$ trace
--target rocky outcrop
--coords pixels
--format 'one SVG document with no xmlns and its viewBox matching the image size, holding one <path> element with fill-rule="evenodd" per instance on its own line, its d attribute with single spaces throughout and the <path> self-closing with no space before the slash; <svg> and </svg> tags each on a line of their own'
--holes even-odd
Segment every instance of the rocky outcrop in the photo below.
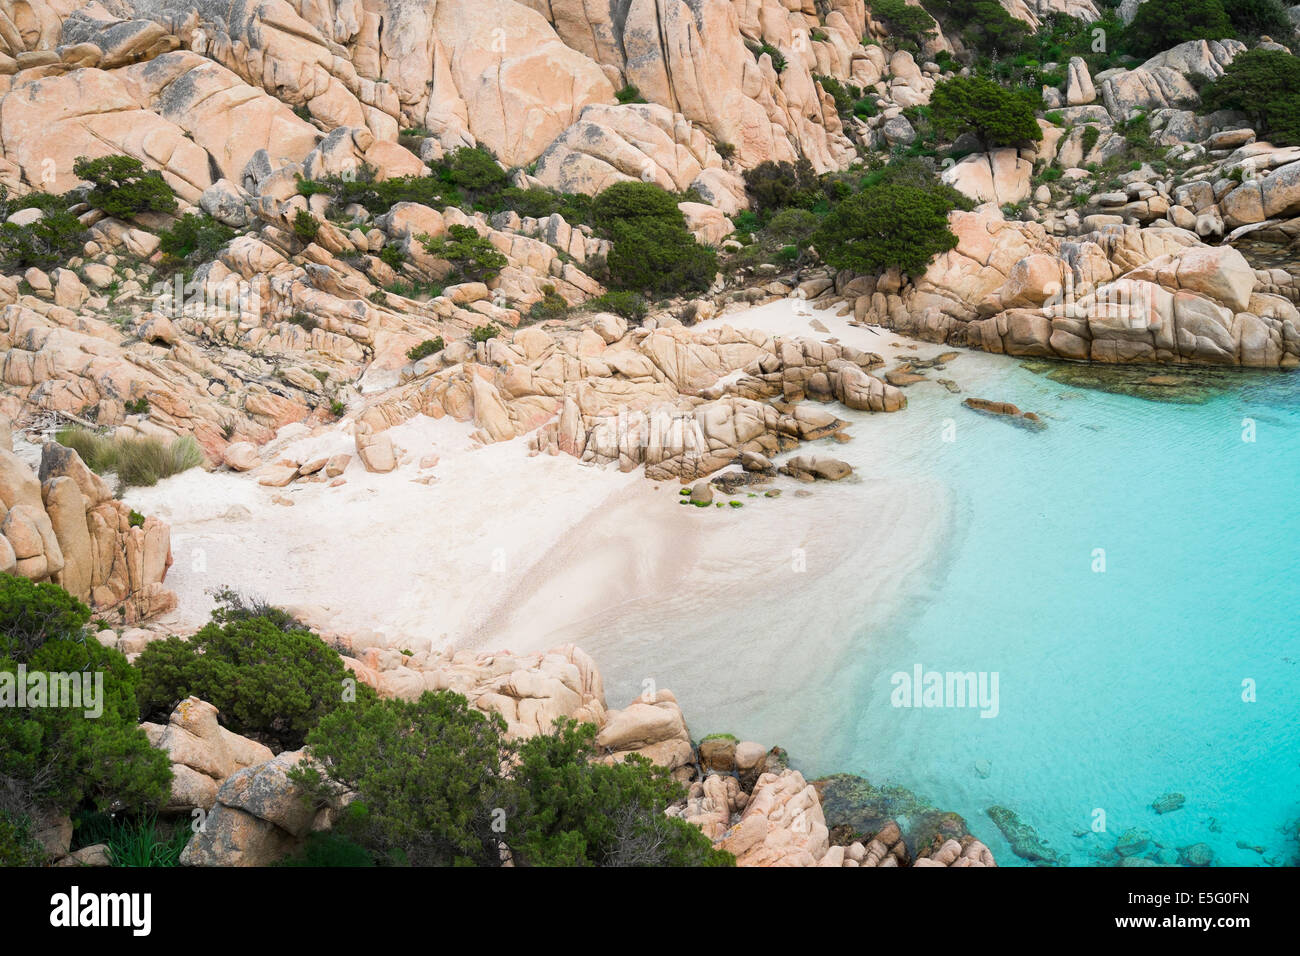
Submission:
<svg viewBox="0 0 1300 956">
<path fill-rule="evenodd" d="M 601 726 L 605 723 L 606 711 L 603 683 L 591 657 L 572 645 L 564 645 L 542 654 L 517 656 L 506 653 L 484 654 L 419 650 L 408 653 L 372 644 L 367 636 L 355 635 L 328 638 L 345 654 L 344 660 L 360 681 L 376 689 L 382 697 L 415 700 L 424 692 L 449 690 L 463 695 L 480 710 L 501 715 L 512 739 L 550 731 L 556 718 L 569 717 Z"/>
<path fill-rule="evenodd" d="M 809 339 L 784 340 L 728 327 L 698 334 L 673 323 L 661 328 L 630 328 L 620 317 L 608 315 L 559 327 L 522 329 L 510 338 L 479 343 L 471 354 L 466 347 L 449 348 L 402 371 L 406 384 L 383 395 L 358 414 L 358 427 L 371 428 L 370 437 L 417 414 L 474 422 L 479 439 L 492 443 L 527 433 L 535 451 L 568 455 L 599 464 L 616 463 L 624 471 L 644 466 L 648 477 L 690 480 L 710 474 L 750 452 L 769 455 L 839 431 L 845 424 L 828 411 L 794 403 L 807 399 L 823 402 L 839 401 L 857 410 L 896 411 L 906 404 L 900 392 L 866 372 L 884 363 L 878 355 Z M 781 397 L 780 408 L 765 400 Z"/>
<path fill-rule="evenodd" d="M 1191 231 L 1176 228 L 1146 229 L 1114 224 L 1073 240 L 1058 240 L 1033 223 L 1007 221 L 987 205 L 971 213 L 953 212 L 951 219 L 959 246 L 935 260 L 923 275 L 907 285 L 891 286 L 889 275 L 876 282 L 876 292 L 857 298 L 856 316 L 930 340 L 966 345 L 998 353 L 1120 363 L 1233 365 L 1266 368 L 1292 368 L 1300 364 L 1300 315 L 1289 298 L 1271 290 L 1281 277 L 1252 268 L 1234 248 L 1204 246 Z"/>
<path fill-rule="evenodd" d="M 858 42 L 867 31 L 865 9 L 855 1 L 824 14 L 768 4 L 740 9 L 725 0 L 706 0 L 692 7 L 649 1 L 619 12 L 569 0 L 488 0 L 470 7 L 437 0 L 385 0 L 363 7 L 349 0 L 308 3 L 272 0 L 234 11 L 218 0 L 122 0 L 109 4 L 72 1 L 32 13 L 25 2 L 0 4 L 10 28 L 0 39 L 12 78 L 0 100 L 1 171 L 11 182 L 37 184 L 52 175 L 59 191 L 74 185 L 70 163 L 77 156 L 124 152 L 160 169 L 184 199 L 194 202 L 220 180 L 237 183 L 302 161 L 327 132 L 363 131 L 377 140 L 370 164 L 382 169 L 402 164 L 399 131 L 418 130 L 428 157 L 464 145 L 482 144 L 508 166 L 523 168 L 539 160 L 540 181 L 588 192 L 618 176 L 650 177 L 678 191 L 691 186 L 729 213 L 741 196 L 737 175 L 709 144 L 725 144 L 739 167 L 806 155 L 820 171 L 844 167 L 855 155 L 849 133 L 815 74 L 874 86 L 902 107 L 926 101 L 929 85 L 911 58 L 885 64 Z M 615 89 L 634 88 L 646 104 L 615 104 Z M 758 49 L 763 42 L 780 51 L 784 64 Z"/>
<path fill-rule="evenodd" d="M 942 180 L 977 202 L 990 202 L 1000 206 L 1007 204 L 1017 204 L 1028 197 L 1031 189 L 1030 180 L 1034 164 L 1020 156 L 1018 149 L 1004 148 L 985 153 L 975 153 L 965 157 L 942 173 Z"/>
<path fill-rule="evenodd" d="M 270 760 L 238 770 L 227 778 L 216 794 L 216 802 L 180 856 L 180 864 L 188 866 L 266 866 L 292 853 L 311 830 L 328 828 L 334 811 L 330 806 L 317 810 L 287 774 L 307 757 L 304 750 L 284 752 Z"/>
<path fill-rule="evenodd" d="M 162 586 L 172 559 L 168 526 L 155 517 L 133 520 L 131 509 L 115 498 L 105 482 L 84 465 L 75 451 L 50 442 L 44 446 L 38 475 L 6 447 L 0 451 L 0 571 L 38 581 L 53 581 L 79 599 L 104 612 L 117 611 L 128 623 L 165 612 L 175 607 L 175 595 Z"/>
<path fill-rule="evenodd" d="M 621 710 L 608 710 L 596 739 L 596 745 L 604 751 L 606 761 L 620 762 L 629 753 L 637 753 L 674 772 L 676 776 L 689 778 L 694 768 L 695 754 L 681 709 L 671 691 L 660 689 L 653 696 L 643 695 Z"/>
<path fill-rule="evenodd" d="M 1185 108 L 1198 102 L 1199 97 L 1189 77 L 1198 76 L 1205 80 L 1212 80 L 1220 76 L 1234 57 L 1247 48 L 1238 40 L 1195 40 L 1183 43 L 1153 57 L 1133 70 L 1112 70 L 1098 75 L 1100 96 L 1110 116 L 1116 120 L 1127 120 L 1134 109 Z"/>
<path fill-rule="evenodd" d="M 186 812 L 196 809 L 211 810 L 222 785 L 233 774 L 248 767 L 270 761 L 273 755 L 270 749 L 261 744 L 236 734 L 219 725 L 217 708 L 195 697 L 190 697 L 178 704 L 165 725 L 146 722 L 140 725 L 152 745 L 167 752 L 171 761 L 172 779 L 171 792 L 164 810 Z"/>
</svg>

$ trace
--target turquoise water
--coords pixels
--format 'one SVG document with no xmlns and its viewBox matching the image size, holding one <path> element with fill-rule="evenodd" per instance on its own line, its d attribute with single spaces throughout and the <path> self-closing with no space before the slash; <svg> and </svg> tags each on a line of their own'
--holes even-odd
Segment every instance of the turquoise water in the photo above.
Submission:
<svg viewBox="0 0 1300 956">
<path fill-rule="evenodd" d="M 801 765 L 813 773 L 844 770 L 907 787 L 966 817 L 1004 866 L 1021 863 L 983 811 L 994 803 L 1010 807 L 1073 866 L 1100 863 L 1126 828 L 1141 828 L 1166 849 L 1208 843 L 1219 865 L 1291 864 L 1299 851 L 1293 839 L 1300 808 L 1300 616 L 1300 375 L 1246 375 L 1240 388 L 1200 406 L 1163 404 L 1063 386 L 1009 363 L 970 393 L 1015 403 L 1045 416 L 1049 428 L 1037 434 L 967 410 L 929 384 L 909 389 L 910 406 L 875 432 L 889 452 L 876 468 L 879 476 L 939 475 L 953 493 L 954 523 L 941 563 L 890 626 L 854 641 L 854 655 L 839 679 L 853 705 L 834 741 Z M 999 714 L 990 720 L 970 708 L 905 709 L 891 706 L 891 675 L 920 663 L 927 670 L 999 673 Z M 1149 807 L 1155 798 L 1172 790 L 1187 796 L 1183 809 L 1159 816 Z M 1255 421 L 1255 441 L 1242 441 L 1245 418 Z M 1244 681 L 1253 681 L 1256 701 L 1243 702 Z M 1097 809 L 1105 812 L 1105 832 L 1093 832 Z M 1096 549 L 1104 549 L 1105 571 L 1095 572 Z M 941 440 L 945 420 L 954 427 L 953 441 Z"/>
</svg>

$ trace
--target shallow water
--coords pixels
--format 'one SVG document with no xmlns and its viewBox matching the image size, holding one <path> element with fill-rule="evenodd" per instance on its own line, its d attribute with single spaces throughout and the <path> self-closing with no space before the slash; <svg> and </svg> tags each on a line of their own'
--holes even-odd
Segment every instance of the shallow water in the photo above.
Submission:
<svg viewBox="0 0 1300 956">
<path fill-rule="evenodd" d="M 735 559 L 695 569 L 718 585 L 712 596 L 634 601 L 568 633 L 600 661 L 612 707 L 642 691 L 648 674 L 677 693 L 696 736 L 719 731 L 784 747 L 807 777 L 843 771 L 912 789 L 938 807 L 959 812 L 1005 866 L 1022 863 L 985 812 L 993 804 L 1010 807 L 1069 865 L 1112 865 L 1116 840 L 1130 827 L 1146 831 L 1170 863 L 1179 848 L 1205 842 L 1223 866 L 1292 863 L 1300 808 L 1300 483 L 1300 374 L 1243 374 L 1203 404 L 1168 404 L 1057 383 L 1007 357 L 964 352 L 931 376 L 955 379 L 963 394 L 951 394 L 934 381 L 913 385 L 904 412 L 879 416 L 834 408 L 852 423 L 849 445 L 820 442 L 799 449 L 849 460 L 855 476 L 792 501 L 790 493 L 735 516 L 701 514 L 700 520 L 735 520 Z M 892 675 L 924 671 L 998 673 L 998 715 L 982 719 L 978 708 L 899 708 L 891 705 Z M 1045 418 L 1048 428 L 1035 433 L 961 407 L 967 396 L 1012 402 Z M 737 566 L 764 577 L 765 593 L 727 602 Z M 894 336 L 849 329 L 823 315 L 839 334 L 868 348 L 897 347 Z M 808 555 L 808 574 L 771 576 L 795 544 Z M 1185 795 L 1183 808 L 1160 816 L 1149 805 L 1169 791 Z M 911 351 L 925 359 L 944 349 L 920 344 Z"/>
<path fill-rule="evenodd" d="M 955 518 L 940 567 L 887 626 L 858 642 L 845 668 L 845 720 L 798 763 L 812 773 L 846 770 L 911 788 L 965 817 L 1005 865 L 1020 863 L 983 811 L 994 803 L 1010 807 L 1074 866 L 1101 862 L 1126 828 L 1143 828 L 1165 849 L 1206 842 L 1221 865 L 1292 862 L 1300 796 L 1300 519 L 1295 473 L 1300 461 L 1300 375 L 1244 375 L 1240 388 L 1201 405 L 1170 405 L 1063 386 L 1007 362 L 973 393 L 1043 414 L 1049 427 L 1038 434 L 968 411 L 930 385 L 913 386 L 907 411 L 869 425 L 890 450 L 877 467 L 882 475 L 938 475 L 951 491 Z M 999 713 L 989 720 L 973 708 L 899 708 L 891 705 L 891 674 L 924 670 L 999 673 Z M 1159 816 L 1149 804 L 1170 790 L 1186 795 L 1184 808 Z M 1256 701 L 1242 701 L 1247 681 L 1253 681 Z M 953 361 L 953 378 L 970 358 Z M 1105 832 L 1093 830 L 1103 810 Z M 944 442 L 945 420 L 956 429 Z M 1238 840 L 1266 851 L 1237 848 Z"/>
</svg>

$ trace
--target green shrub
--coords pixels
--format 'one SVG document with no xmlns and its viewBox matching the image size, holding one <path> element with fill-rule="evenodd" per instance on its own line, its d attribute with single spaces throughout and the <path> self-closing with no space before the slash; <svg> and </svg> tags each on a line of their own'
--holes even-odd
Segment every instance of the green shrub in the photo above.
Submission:
<svg viewBox="0 0 1300 956">
<path fill-rule="evenodd" d="M 1241 53 L 1230 63 L 1221 76 L 1202 90 L 1201 109 L 1207 111 L 1223 109 L 1240 110 L 1248 115 L 1257 131 L 1275 145 L 1300 145 L 1300 58 L 1279 50 L 1254 49 Z"/>
<path fill-rule="evenodd" d="M 495 337 L 500 334 L 500 328 L 494 324 L 490 323 L 484 326 L 480 326 L 476 327 L 472 330 L 471 337 L 474 342 L 479 343 L 485 342 Z"/>
<path fill-rule="evenodd" d="M 413 363 L 441 351 L 446 347 L 442 336 L 438 336 L 432 339 L 427 339 L 407 351 L 406 355 Z"/>
<path fill-rule="evenodd" d="M 318 319 L 314 316 L 306 312 L 298 311 L 290 315 L 286 321 L 291 324 L 303 329 L 308 332 L 314 331 L 320 324 Z"/>
<path fill-rule="evenodd" d="M 1146 0 L 1139 7 L 1125 34 L 1126 43 L 1138 56 L 1149 57 L 1189 40 L 1205 39 L 1210 40 L 1232 38 L 1236 34 L 1221 0 Z"/>
<path fill-rule="evenodd" d="M 0 575 L 0 656 L 24 660 L 49 639 L 80 636 L 90 619 L 90 609 L 59 586 L 46 582 L 39 583 L 11 575 Z"/>
<path fill-rule="evenodd" d="M 796 163 L 767 161 L 743 172 L 747 192 L 755 208 L 762 214 L 767 214 L 786 207 L 810 208 L 821 195 L 821 189 L 811 163 L 802 156 Z"/>
<path fill-rule="evenodd" d="M 853 115 L 855 103 L 862 99 L 863 91 L 855 85 L 842 83 L 834 77 L 815 73 L 813 79 L 820 84 L 823 90 L 831 96 L 835 103 L 837 113 L 842 117 L 846 118 Z"/>
<path fill-rule="evenodd" d="M 82 674 L 102 680 L 102 692 L 95 702 L 82 698 L 83 707 L 0 707 L 0 811 L 9 812 L 10 839 L 18 842 L 6 852 L 23 852 L 22 823 L 15 818 L 34 815 L 44 808 L 69 811 L 87 801 L 100 809 L 147 808 L 159 805 L 170 793 L 171 767 L 165 753 L 153 748 L 139 726 L 135 698 L 138 675 L 119 651 L 105 647 L 84 632 L 90 610 L 52 583 L 37 584 L 13 575 L 0 575 L 0 669 L 14 676 L 7 681 L 12 687 L 21 664 L 30 673 Z"/>
<path fill-rule="evenodd" d="M 658 220 L 645 220 L 638 223 L 616 223 L 609 232 L 614 245 L 606 258 L 611 282 L 624 289 L 648 290 L 659 294 L 676 294 L 707 289 L 716 273 L 717 257 L 713 250 L 699 244 L 683 224 Z"/>
<path fill-rule="evenodd" d="M 611 283 L 626 290 L 646 290 L 668 293 L 707 289 L 716 272 L 716 253 L 698 243 L 686 228 L 685 219 L 673 196 L 653 184 L 637 182 L 624 182 L 613 185 L 596 196 L 592 204 L 592 224 L 614 243 L 606 261 Z"/>
<path fill-rule="evenodd" d="M 913 172 L 906 170 L 883 176 L 834 208 L 812 240 L 823 259 L 836 268 L 871 274 L 895 267 L 908 274 L 920 274 L 933 257 L 956 246 L 958 240 L 948 227 L 948 213 L 959 205 L 950 188 L 933 180 L 917 182 Z"/>
<path fill-rule="evenodd" d="M 925 0 L 922 6 L 940 22 L 946 35 L 958 35 L 965 46 L 986 56 L 1009 54 L 1021 48 L 1030 36 L 1030 30 L 1024 22 L 1011 16 L 997 0 Z"/>
<path fill-rule="evenodd" d="M 330 410 L 332 415 L 336 418 L 341 418 L 346 413 L 347 407 L 343 401 L 335 399 L 330 402 Z"/>
<path fill-rule="evenodd" d="M 77 426 L 57 432 L 56 438 L 59 443 L 76 451 L 88 467 L 100 474 L 113 473 L 123 486 L 152 486 L 162 479 L 202 465 L 205 459 L 201 448 L 192 436 L 180 436 L 169 442 L 150 436 L 108 436 Z"/>
<path fill-rule="evenodd" d="M 556 292 L 554 285 L 548 284 L 542 287 L 543 298 L 532 305 L 529 311 L 530 318 L 538 321 L 563 317 L 568 311 L 568 302 Z"/>
<path fill-rule="evenodd" d="M 399 270 L 406 260 L 406 256 L 400 247 L 395 243 L 388 243 L 379 251 L 378 258 L 392 269 Z"/>
<path fill-rule="evenodd" d="M 502 188 L 508 181 L 508 176 L 494 158 L 483 147 L 462 147 L 449 152 L 444 160 L 446 175 L 450 182 L 472 196 L 478 195 Z"/>
<path fill-rule="evenodd" d="M 698 828 L 681 819 L 666 817 L 663 809 L 685 796 L 685 787 L 673 780 L 668 770 L 637 754 L 611 766 L 596 759 L 596 727 L 561 717 L 552 732 L 535 736 L 520 744 L 514 778 L 519 787 L 517 822 L 507 833 L 516 865 L 547 866 L 729 866 L 735 863 L 731 854 L 713 849 L 710 841 Z"/>
<path fill-rule="evenodd" d="M 316 180 L 298 179 L 298 191 L 302 195 L 328 194 L 333 205 L 344 206 L 357 203 L 376 215 L 384 213 L 400 202 L 414 202 L 440 209 L 460 202 L 461 197 L 456 187 L 447 179 L 431 175 L 392 177 L 380 182 L 375 181 L 376 170 L 364 163 L 354 177 L 331 176 Z"/>
<path fill-rule="evenodd" d="M 1100 138 L 1100 130 L 1098 126 L 1094 125 L 1086 125 L 1081 137 L 1081 145 L 1084 158 L 1093 150 Z"/>
<path fill-rule="evenodd" d="M 808 210 L 797 208 L 787 208 L 776 213 L 769 221 L 766 227 L 766 232 L 778 241 L 793 243 L 802 246 L 806 245 L 817 229 L 820 221 L 816 215 Z"/>
<path fill-rule="evenodd" d="M 634 292 L 613 290 L 587 300 L 585 307 L 593 311 L 607 311 L 616 314 L 629 321 L 640 322 L 645 318 L 648 308 L 645 298 Z"/>
<path fill-rule="evenodd" d="M 288 867 L 338 868 L 347 867 L 373 867 L 375 863 L 369 851 L 340 834 L 329 831 L 318 831 L 309 834 L 299 852 L 278 862 L 275 866 Z"/>
<path fill-rule="evenodd" d="M 448 235 L 435 238 L 423 233 L 417 237 L 428 254 L 452 262 L 466 279 L 484 281 L 495 277 L 508 263 L 507 257 L 493 246 L 490 240 L 480 235 L 473 227 L 462 225 L 453 225 L 448 228 Z"/>
<path fill-rule="evenodd" d="M 586 222 L 589 217 L 591 197 L 578 194 L 574 195 L 564 194 L 538 187 L 525 188 L 507 187 L 495 195 L 494 210 L 511 210 L 523 217 L 544 218 L 557 213 L 571 223 Z"/>
<path fill-rule="evenodd" d="M 596 196 L 592 205 L 592 223 L 598 229 L 609 231 L 616 223 L 638 220 L 652 220 L 673 221 L 681 217 L 676 198 L 658 186 L 640 182 L 623 182 L 610 187 Z"/>
<path fill-rule="evenodd" d="M 875 116 L 878 112 L 878 108 L 875 101 L 874 95 L 867 95 L 855 101 L 852 105 L 852 111 L 853 115 L 865 119 Z"/>
<path fill-rule="evenodd" d="M 58 197 L 43 193 L 35 193 L 10 199 L 7 186 L 0 184 L 0 218 L 6 219 L 13 213 L 25 208 L 40 208 L 43 217 L 25 226 L 0 221 L 0 265 L 13 269 L 24 269 L 32 266 L 43 268 L 62 264 L 83 251 L 86 231 L 76 216 L 67 211 L 67 203 Z"/>
<path fill-rule="evenodd" d="M 504 720 L 497 714 L 488 716 L 470 706 L 463 696 L 451 692 L 425 693 L 417 701 L 378 700 L 342 707 L 323 717 L 306 739 L 316 765 L 300 764 L 289 776 L 323 801 L 342 788 L 357 794 L 335 826 L 335 832 L 359 845 L 383 862 L 400 865 L 498 865 L 500 837 L 493 829 L 495 808 L 514 809 L 502 771 L 509 757 Z"/>
<path fill-rule="evenodd" d="M 1294 32 L 1294 27 L 1287 13 L 1287 7 L 1277 0 L 1222 0 L 1223 7 L 1233 26 L 1239 34 L 1252 37 L 1267 35 L 1278 41 L 1289 40 Z"/>
<path fill-rule="evenodd" d="M 144 212 L 168 213 L 176 209 L 175 196 L 158 171 L 146 171 L 141 161 L 125 155 L 111 155 L 93 159 L 78 157 L 74 162 L 73 172 L 79 178 L 92 184 L 85 198 L 91 206 L 117 218 L 128 218 Z"/>
<path fill-rule="evenodd" d="M 194 695 L 217 706 L 222 724 L 234 732 L 260 739 L 277 749 L 299 748 L 309 730 L 341 704 L 347 672 L 338 653 L 283 612 L 242 608 L 232 614 L 219 614 L 188 641 L 174 637 L 150 643 L 135 661 L 141 677 L 137 693 L 140 712 L 145 719 L 164 718 L 184 698 Z"/>
<path fill-rule="evenodd" d="M 297 238 L 306 243 L 314 242 L 318 236 L 321 224 L 308 210 L 297 210 L 292 223 L 292 231 Z"/>
<path fill-rule="evenodd" d="M 29 816 L 0 809 L 0 867 L 34 867 L 43 865 L 46 856 L 43 846 L 36 840 L 34 824 Z"/>
<path fill-rule="evenodd" d="M 774 46 L 764 40 L 755 51 L 756 57 L 766 54 L 770 57 L 774 71 L 778 74 L 782 73 L 787 65 L 787 61 L 783 53 Z"/>
<path fill-rule="evenodd" d="M 955 77 L 935 84 L 930 103 L 930 117 L 936 132 L 953 140 L 966 131 L 973 133 L 985 148 L 1021 145 L 1042 140 L 1042 132 L 1034 117 L 1034 108 L 1030 98 L 1017 91 L 1011 91 L 983 77 Z"/>
<path fill-rule="evenodd" d="M 442 294 L 443 288 L 440 284 L 432 282 L 420 280 L 409 282 L 402 280 L 397 280 L 384 287 L 384 291 L 410 298 L 415 298 L 419 296 L 426 296 L 433 298 Z"/>
<path fill-rule="evenodd" d="M 645 103 L 646 101 L 641 95 L 639 89 L 634 85 L 629 83 L 615 92 L 616 99 L 620 104 Z"/>
<path fill-rule="evenodd" d="M 159 232 L 160 248 L 165 255 L 174 259 L 194 264 L 203 263 L 214 259 L 222 247 L 235 237 L 235 231 L 204 213 L 186 213 L 170 227 Z"/>
<path fill-rule="evenodd" d="M 136 399 L 130 400 L 124 402 L 124 410 L 127 414 L 138 415 L 147 415 L 150 410 L 150 404 L 147 396 L 142 396 Z"/>
<path fill-rule="evenodd" d="M 933 17 L 920 7 L 908 5 L 904 0 L 869 0 L 867 5 L 874 19 L 883 21 L 889 30 L 890 34 L 909 39 L 918 44 L 936 35 L 937 25 Z"/>
</svg>

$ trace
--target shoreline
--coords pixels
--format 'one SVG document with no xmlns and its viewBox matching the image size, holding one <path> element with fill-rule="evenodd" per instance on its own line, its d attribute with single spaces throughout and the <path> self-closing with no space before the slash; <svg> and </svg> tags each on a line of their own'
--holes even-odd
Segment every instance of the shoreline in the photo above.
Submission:
<svg viewBox="0 0 1300 956">
<path fill-rule="evenodd" d="M 889 624 L 937 560 L 952 506 L 937 479 L 880 477 L 875 466 L 888 451 L 871 437 L 870 416 L 833 405 L 836 415 L 851 420 L 850 443 L 804 442 L 801 453 L 830 453 L 853 462 L 857 473 L 846 481 L 805 486 L 784 477 L 733 495 L 745 508 L 681 508 L 678 483 L 583 464 L 566 456 L 527 455 L 525 438 L 479 447 L 469 439 L 471 424 L 420 417 L 390 430 L 401 464 L 391 474 L 367 474 L 354 459 L 340 488 L 299 482 L 285 489 L 261 487 L 248 474 L 190 472 L 127 495 L 131 504 L 171 523 L 175 561 L 165 584 L 178 593 L 179 608 L 161 621 L 183 632 L 203 625 L 214 602 L 206 590 L 229 586 L 289 608 L 322 633 L 360 633 L 382 646 L 532 653 L 569 641 L 585 648 L 602 668 L 611 707 L 639 694 L 645 679 L 674 690 L 700 735 L 727 721 L 753 737 L 794 742 L 789 727 L 815 728 L 824 743 L 852 719 L 823 689 L 817 719 L 783 720 L 771 700 L 796 701 L 807 688 L 835 686 L 862 634 Z M 830 309 L 795 315 L 796 301 L 785 300 L 700 323 L 702 331 L 726 325 L 788 336 L 833 337 L 896 360 L 930 346 L 849 324 Z M 287 429 L 263 451 L 269 461 L 279 454 L 312 457 L 352 451 L 352 436 L 342 428 L 310 436 Z M 431 452 L 441 459 L 430 469 L 419 465 Z M 762 496 L 770 488 L 782 489 L 779 499 Z M 733 639 L 737 623 L 747 636 Z"/>
</svg>

